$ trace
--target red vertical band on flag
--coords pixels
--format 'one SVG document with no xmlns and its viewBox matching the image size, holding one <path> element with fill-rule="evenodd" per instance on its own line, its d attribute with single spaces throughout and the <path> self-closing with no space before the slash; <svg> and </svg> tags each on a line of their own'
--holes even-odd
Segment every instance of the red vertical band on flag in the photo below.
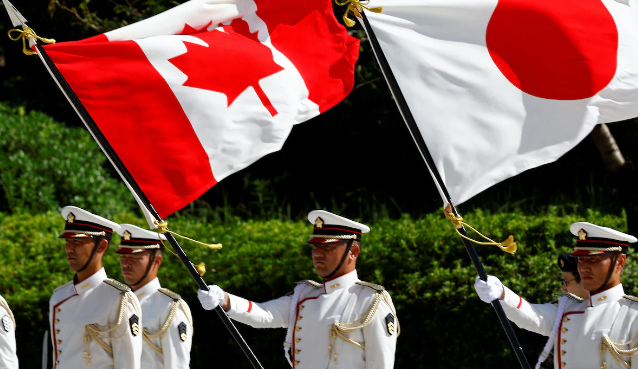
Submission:
<svg viewBox="0 0 638 369">
<path fill-rule="evenodd" d="M 163 78 L 150 63 L 138 44 L 133 41 L 106 42 L 106 36 L 102 35 L 79 42 L 70 42 L 45 46 L 47 52 L 140 187 L 162 217 L 171 214 L 196 199 L 217 182 L 212 173 L 208 156 L 177 99 Z"/>
<path fill-rule="evenodd" d="M 279 2 L 264 0 L 255 0 L 257 7 L 257 15 L 267 24 L 270 38 L 274 47 L 285 55 L 295 66 L 301 75 L 309 91 L 309 99 L 318 105 L 322 113 L 335 105 L 346 97 L 352 89 L 354 84 L 354 66 L 358 58 L 359 46 L 359 40 L 350 36 L 347 31 L 335 18 L 330 0 L 321 0 L 296 2 L 283 13 Z"/>
</svg>

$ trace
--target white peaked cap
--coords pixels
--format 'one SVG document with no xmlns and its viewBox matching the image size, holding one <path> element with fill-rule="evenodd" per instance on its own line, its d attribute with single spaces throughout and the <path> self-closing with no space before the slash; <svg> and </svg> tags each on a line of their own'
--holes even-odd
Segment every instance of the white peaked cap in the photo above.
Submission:
<svg viewBox="0 0 638 369">
<path fill-rule="evenodd" d="M 638 241 L 638 239 L 632 235 L 626 234 L 610 228 L 596 225 L 588 222 L 576 222 L 571 225 L 570 228 L 571 233 L 578 238 L 581 230 L 585 230 L 587 238 L 597 238 L 630 243 L 634 243 Z"/>
<path fill-rule="evenodd" d="M 321 218 L 325 224 L 334 225 L 344 226 L 357 229 L 361 231 L 361 233 L 366 233 L 370 232 L 370 228 L 362 223 L 356 222 L 341 216 L 322 210 L 314 210 L 308 213 L 308 219 L 311 224 L 316 224 L 317 218 Z"/>
<path fill-rule="evenodd" d="M 164 240 L 168 239 L 162 234 L 158 234 L 158 231 L 153 231 L 147 230 L 137 226 L 130 224 L 121 224 L 120 228 L 117 232 L 120 236 L 124 237 L 124 234 L 128 232 L 131 239 L 142 239 L 157 240 L 159 239 Z"/>
<path fill-rule="evenodd" d="M 323 210 L 313 210 L 308 215 L 308 219 L 314 226 L 314 231 L 307 243 L 310 244 L 326 244 L 338 242 L 345 240 L 361 241 L 362 234 L 370 231 L 369 227 L 365 225 Z"/>
<path fill-rule="evenodd" d="M 65 230 L 60 237 L 61 238 L 90 237 L 102 235 L 110 239 L 113 232 L 119 231 L 120 225 L 116 223 L 75 206 L 66 206 L 61 211 L 61 215 L 66 221 Z"/>
</svg>

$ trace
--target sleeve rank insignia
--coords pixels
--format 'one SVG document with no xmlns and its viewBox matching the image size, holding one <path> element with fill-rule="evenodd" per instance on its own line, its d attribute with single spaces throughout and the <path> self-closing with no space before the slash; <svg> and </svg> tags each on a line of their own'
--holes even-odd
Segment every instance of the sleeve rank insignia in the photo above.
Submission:
<svg viewBox="0 0 638 369">
<path fill-rule="evenodd" d="M 389 335 L 394 335 L 395 329 L 395 319 L 391 312 L 385 318 L 386 325 L 387 329 Z"/>
<path fill-rule="evenodd" d="M 178 326 L 178 330 L 181 341 L 185 342 L 187 339 L 187 327 L 185 323 L 183 322 L 181 322 Z"/>
<path fill-rule="evenodd" d="M 134 335 L 132 336 L 136 336 L 140 333 L 139 319 L 136 314 L 133 314 L 129 320 L 129 321 L 131 332 Z"/>
<path fill-rule="evenodd" d="M 9 333 L 11 326 L 11 320 L 9 316 L 7 315 L 5 315 L 2 319 L 2 326 L 5 332 Z"/>
</svg>

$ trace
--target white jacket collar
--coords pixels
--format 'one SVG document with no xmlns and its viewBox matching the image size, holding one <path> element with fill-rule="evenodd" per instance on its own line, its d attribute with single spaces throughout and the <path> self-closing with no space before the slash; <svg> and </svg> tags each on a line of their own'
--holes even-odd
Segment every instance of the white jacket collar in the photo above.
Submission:
<svg viewBox="0 0 638 369">
<path fill-rule="evenodd" d="M 349 273 L 335 279 L 328 281 L 324 282 L 324 289 L 327 294 L 329 294 L 338 290 L 349 287 L 355 284 L 359 280 L 358 275 L 356 270 L 351 271 L 353 272 L 349 272 Z"/>
<path fill-rule="evenodd" d="M 622 284 L 618 284 L 618 285 L 602 292 L 598 293 L 594 295 L 590 295 L 590 306 L 595 307 L 599 305 L 605 304 L 612 301 L 617 301 L 623 298 L 625 294 L 623 289 Z"/>
<path fill-rule="evenodd" d="M 135 292 L 135 293 L 138 298 L 139 299 L 143 297 L 149 296 L 160 288 L 161 288 L 161 286 L 158 278 L 156 277 L 140 288 L 136 291 Z"/>
<path fill-rule="evenodd" d="M 88 291 L 93 289 L 101 284 L 104 280 L 108 278 L 104 268 L 102 268 L 85 280 L 74 285 L 75 290 L 78 295 L 80 295 Z M 74 284 L 75 282 L 75 276 L 74 278 Z"/>
</svg>

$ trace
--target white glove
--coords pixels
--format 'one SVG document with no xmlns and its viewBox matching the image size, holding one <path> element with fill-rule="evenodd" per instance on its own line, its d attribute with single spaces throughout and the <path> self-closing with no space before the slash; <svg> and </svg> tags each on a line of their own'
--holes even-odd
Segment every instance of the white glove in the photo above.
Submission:
<svg viewBox="0 0 638 369">
<path fill-rule="evenodd" d="M 504 288 L 503 285 L 497 277 L 493 276 L 488 276 L 487 281 L 480 280 L 480 277 L 476 277 L 474 287 L 480 299 L 486 303 L 490 303 L 495 300 L 500 298 L 504 292 Z"/>
<path fill-rule="evenodd" d="M 202 306 L 205 310 L 212 310 L 223 303 L 225 300 L 225 293 L 219 286 L 215 285 L 210 285 L 208 291 L 198 290 L 197 294 L 199 299 Z"/>
</svg>

